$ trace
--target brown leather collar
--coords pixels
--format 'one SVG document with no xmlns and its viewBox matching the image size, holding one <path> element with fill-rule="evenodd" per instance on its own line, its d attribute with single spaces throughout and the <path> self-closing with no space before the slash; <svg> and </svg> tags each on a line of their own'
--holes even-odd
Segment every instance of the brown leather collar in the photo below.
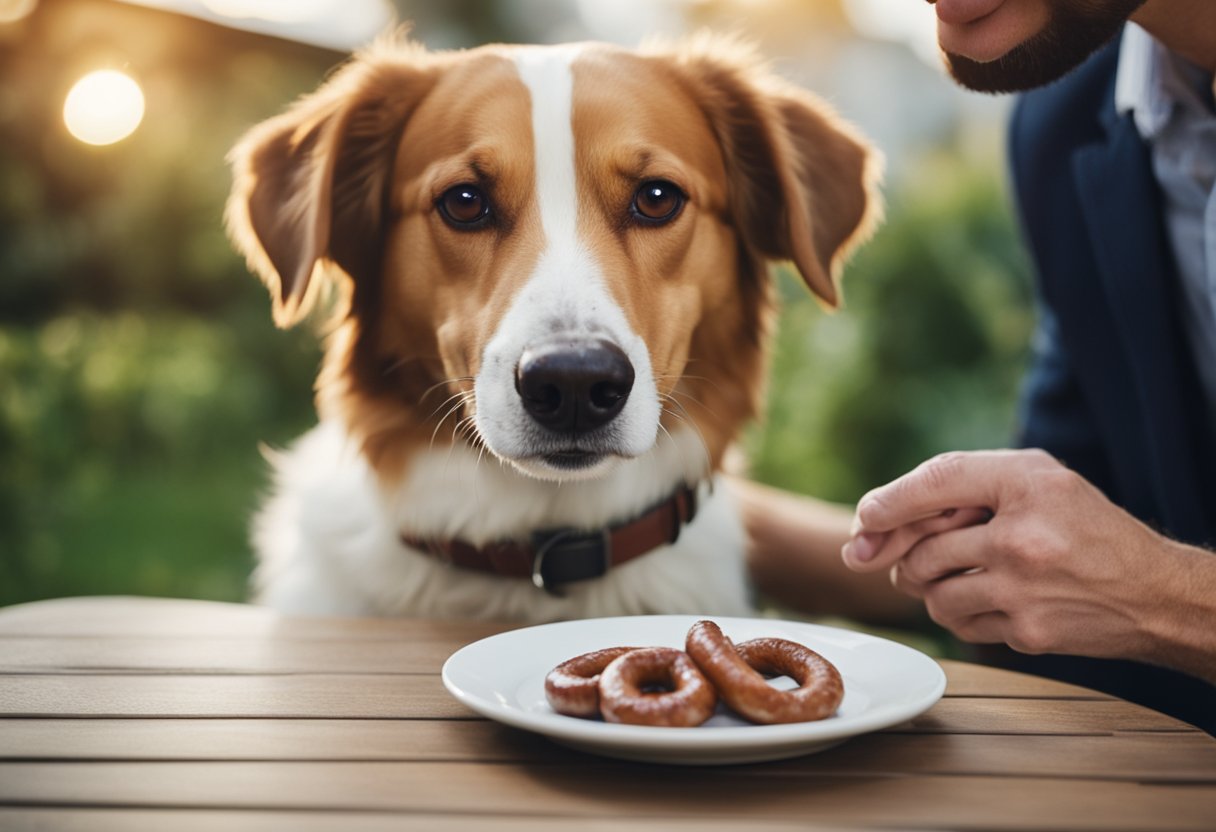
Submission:
<svg viewBox="0 0 1216 832">
<path fill-rule="evenodd" d="M 692 521 L 697 512 L 697 487 L 682 485 L 667 499 L 647 510 L 631 521 L 591 531 L 568 527 L 541 530 L 533 533 L 529 541 L 503 540 L 478 547 L 460 539 L 448 540 L 425 539 L 402 533 L 400 538 L 404 544 L 458 567 L 493 573 L 507 577 L 530 578 L 536 586 L 558 595 L 563 584 L 602 576 L 609 568 L 623 564 L 660 546 L 675 543 L 684 525 Z"/>
</svg>

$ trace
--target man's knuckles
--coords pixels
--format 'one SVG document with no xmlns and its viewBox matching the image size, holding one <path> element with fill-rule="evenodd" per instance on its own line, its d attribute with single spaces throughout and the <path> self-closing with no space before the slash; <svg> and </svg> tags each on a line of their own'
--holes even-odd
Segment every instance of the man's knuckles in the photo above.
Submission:
<svg viewBox="0 0 1216 832">
<path fill-rule="evenodd" d="M 862 497 L 857 506 L 857 518 L 861 527 L 868 530 L 886 531 L 895 517 L 909 506 L 919 505 L 932 495 L 944 489 L 959 475 L 966 456 L 965 452 L 954 451 L 937 455 L 901 477 L 886 485 L 870 491 Z"/>
<path fill-rule="evenodd" d="M 910 496 L 918 496 L 934 493 L 945 489 L 960 476 L 968 456 L 967 452 L 951 451 L 936 455 L 920 465 L 903 482 Z"/>
<path fill-rule="evenodd" d="M 1053 572 L 1061 560 L 1068 556 L 1069 548 L 1066 539 L 1055 529 L 1048 524 L 1038 519 L 1007 518 L 999 516 L 988 525 L 988 542 L 993 555 L 992 568 L 1010 572 L 1024 578 L 1040 578 Z"/>
</svg>

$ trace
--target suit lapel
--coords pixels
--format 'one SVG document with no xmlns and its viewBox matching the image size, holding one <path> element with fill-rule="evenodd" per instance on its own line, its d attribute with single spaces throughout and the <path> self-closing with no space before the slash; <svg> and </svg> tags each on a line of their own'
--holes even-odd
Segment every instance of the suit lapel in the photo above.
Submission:
<svg viewBox="0 0 1216 832">
<path fill-rule="evenodd" d="M 1178 535 L 1202 539 L 1209 533 L 1200 478 L 1198 447 L 1208 444 L 1199 437 L 1201 403 L 1192 393 L 1197 382 L 1182 340 L 1181 321 L 1176 310 L 1175 279 L 1161 221 L 1160 201 L 1149 154 L 1130 116 L 1116 117 L 1112 102 L 1103 116 L 1108 129 L 1107 143 L 1082 147 L 1073 157 L 1073 172 L 1091 248 L 1100 278 L 1101 298 L 1110 312 L 1117 344 L 1091 345 L 1089 350 L 1118 350 L 1125 356 L 1129 371 L 1125 380 L 1109 379 L 1103 388 L 1115 395 L 1103 406 L 1125 410 L 1113 420 L 1122 428 L 1114 446 L 1129 458 L 1139 457 L 1140 476 L 1121 477 L 1129 489 L 1149 493 L 1162 512 L 1161 520 Z"/>
</svg>

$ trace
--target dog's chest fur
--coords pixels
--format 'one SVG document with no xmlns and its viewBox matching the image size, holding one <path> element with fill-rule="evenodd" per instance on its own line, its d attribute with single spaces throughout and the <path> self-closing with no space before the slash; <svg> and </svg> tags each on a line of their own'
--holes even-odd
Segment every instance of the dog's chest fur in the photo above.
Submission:
<svg viewBox="0 0 1216 832">
<path fill-rule="evenodd" d="M 744 534 L 726 487 L 702 488 L 702 507 L 674 545 L 661 547 L 592 581 L 568 585 L 560 597 L 536 588 L 527 580 L 504 578 L 452 567 L 401 544 L 402 529 L 483 543 L 558 524 L 594 527 L 615 520 L 613 508 L 627 516 L 655 502 L 687 474 L 694 479 L 701 450 L 694 439 L 678 432 L 645 458 L 622 464 L 606 479 L 555 486 L 520 475 L 466 446 L 439 447 L 420 456 L 401 487 L 385 492 L 358 449 L 336 424 L 322 424 L 274 459 L 277 492 L 260 513 L 255 528 L 255 544 L 261 558 L 256 577 L 259 601 L 290 613 L 357 615 L 361 614 L 475 618 L 537 622 L 569 618 L 651 613 L 743 615 L 752 610 L 743 563 Z"/>
</svg>

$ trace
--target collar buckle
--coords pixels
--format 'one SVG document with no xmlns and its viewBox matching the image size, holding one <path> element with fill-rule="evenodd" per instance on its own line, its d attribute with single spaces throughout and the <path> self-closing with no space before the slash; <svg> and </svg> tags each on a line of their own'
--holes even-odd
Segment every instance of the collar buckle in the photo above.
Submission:
<svg viewBox="0 0 1216 832">
<path fill-rule="evenodd" d="M 532 535 L 533 555 L 531 573 L 531 580 L 536 587 L 556 596 L 563 596 L 561 588 L 563 584 L 599 577 L 605 574 L 611 565 L 612 546 L 609 529 L 586 532 L 570 527 L 555 529 L 538 531 Z"/>
</svg>

